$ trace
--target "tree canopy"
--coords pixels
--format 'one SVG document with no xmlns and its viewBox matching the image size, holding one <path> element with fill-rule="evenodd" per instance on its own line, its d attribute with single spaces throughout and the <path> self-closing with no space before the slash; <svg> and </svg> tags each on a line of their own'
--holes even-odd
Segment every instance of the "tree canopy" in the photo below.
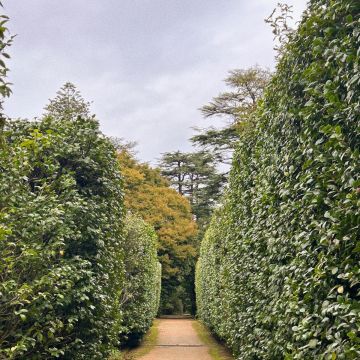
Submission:
<svg viewBox="0 0 360 360">
<path fill-rule="evenodd" d="M 171 298 L 180 286 L 184 286 L 185 280 L 193 269 L 196 255 L 195 243 L 197 232 L 197 226 L 194 220 L 189 201 L 171 188 L 168 180 L 161 176 L 160 170 L 152 168 L 147 164 L 138 162 L 125 148 L 118 155 L 124 181 L 125 199 L 125 207 L 132 212 L 142 217 L 145 221 L 153 226 L 158 236 L 159 241 L 158 250 L 159 259 L 162 265 L 162 282 L 161 311 L 172 311 Z M 184 296 L 183 301 L 185 305 L 194 300 L 188 290 Z"/>
<path fill-rule="evenodd" d="M 210 152 L 204 151 L 189 153 L 177 151 L 163 154 L 160 163 L 161 173 L 169 180 L 172 187 L 177 190 L 179 194 L 186 196 L 189 200 L 194 214 L 199 227 L 204 228 L 207 224 L 211 214 L 221 195 L 223 186 L 225 179 L 223 175 L 217 170 L 216 161 Z"/>
<path fill-rule="evenodd" d="M 9 69 L 7 66 L 5 61 L 10 58 L 8 51 L 8 47 L 11 46 L 14 36 L 11 36 L 7 27 L 7 24 L 9 19 L 7 15 L 1 13 L 0 18 L 1 22 L 0 31 L 0 97 L 1 95 L 0 104 L 0 147 L 3 143 L 3 137 L 2 139 L 4 124 L 5 126 L 5 116 L 3 113 L 3 99 L 11 94 L 10 84 L 7 80 L 8 73 Z M 4 7 L 0 1 L 0 11 Z"/>
<path fill-rule="evenodd" d="M 230 122 L 222 128 L 211 127 L 207 129 L 194 128 L 200 133 L 190 138 L 193 144 L 210 152 L 214 155 L 218 162 L 228 164 L 231 162 L 231 155 L 239 137 L 242 128 L 256 108 L 257 103 L 262 96 L 266 85 L 270 78 L 270 72 L 257 66 L 246 69 L 236 69 L 229 72 L 229 76 L 225 80 L 226 85 L 230 87 L 229 91 L 221 93 L 213 99 L 210 103 L 205 105 L 200 109 L 205 118 L 216 116 L 224 118 Z"/>
<path fill-rule="evenodd" d="M 79 117 L 85 119 L 91 117 L 90 110 L 90 103 L 85 101 L 80 93 L 74 84 L 67 82 L 61 88 L 57 93 L 56 97 L 50 100 L 48 105 L 45 108 L 45 116 L 51 116 L 56 119 L 60 119 L 75 120 Z"/>
</svg>

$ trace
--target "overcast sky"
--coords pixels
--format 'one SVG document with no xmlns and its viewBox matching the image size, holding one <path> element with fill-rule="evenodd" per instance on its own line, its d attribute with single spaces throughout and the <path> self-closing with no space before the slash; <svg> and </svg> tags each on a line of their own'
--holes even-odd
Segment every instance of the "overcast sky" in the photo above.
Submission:
<svg viewBox="0 0 360 360">
<path fill-rule="evenodd" d="M 103 133 L 138 142 L 138 158 L 155 163 L 162 152 L 178 150 L 190 151 L 188 139 L 194 133 L 193 126 L 206 127 L 213 123 L 221 124 L 221 120 L 211 121 L 203 119 L 198 109 L 224 88 L 223 80 L 231 69 L 248 67 L 254 64 L 274 68 L 274 55 L 271 29 L 264 21 L 279 0 L 4 0 L 5 11 L 11 18 L 9 25 L 11 32 L 18 34 L 11 49 L 12 60 L 8 63 L 11 69 L 10 80 L 13 84 L 13 95 L 5 103 L 6 114 L 12 117 L 32 118 L 41 115 L 48 101 L 65 82 L 70 81 L 76 85 L 85 99 L 92 102 L 92 112 L 98 116 Z M 288 0 L 287 4 L 294 5 L 294 18 L 299 19 L 307 0 Z"/>
</svg>

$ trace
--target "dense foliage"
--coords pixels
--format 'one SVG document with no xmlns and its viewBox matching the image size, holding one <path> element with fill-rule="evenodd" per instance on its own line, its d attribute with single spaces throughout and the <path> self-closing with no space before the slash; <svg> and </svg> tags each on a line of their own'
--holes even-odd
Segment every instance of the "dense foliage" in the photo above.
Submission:
<svg viewBox="0 0 360 360">
<path fill-rule="evenodd" d="M 1 256 L 0 271 L 0 353 L 2 358 L 17 359 L 45 359 L 58 356 L 68 359 L 101 359 L 117 341 L 120 324 L 119 302 L 123 284 L 122 223 L 122 186 L 118 165 L 113 146 L 99 131 L 97 121 L 79 118 L 74 121 L 46 118 L 39 122 L 16 121 L 8 123 L 5 130 L 6 143 L 0 154 L 0 212 L 0 252 Z"/>
<path fill-rule="evenodd" d="M 75 85 L 69 82 L 66 82 L 57 93 L 56 97 L 50 101 L 48 105 L 45 108 L 45 115 L 53 117 L 59 120 L 63 119 L 70 120 L 75 120 L 79 117 L 84 118 L 91 118 L 90 107 L 90 103 L 85 101 L 78 90 L 77 90 Z"/>
<path fill-rule="evenodd" d="M 125 239 L 124 244 L 124 251 L 126 255 L 124 260 L 125 266 L 125 284 L 121 299 L 121 310 L 123 314 L 122 332 L 121 336 L 123 339 L 122 343 L 129 342 L 135 342 L 143 336 L 149 328 L 158 311 L 160 299 L 161 285 L 161 265 L 158 261 L 157 254 L 157 237 L 153 227 L 147 224 L 140 218 L 136 216 L 128 214 L 125 220 L 124 235 Z"/>
<path fill-rule="evenodd" d="M 7 66 L 6 62 L 10 57 L 8 50 L 9 46 L 11 46 L 14 37 L 10 35 L 8 30 L 7 25 L 9 18 L 4 14 L 0 14 L 0 20 L 1 24 L 0 29 L 0 146 L 4 145 L 3 144 L 3 128 L 5 124 L 5 120 L 6 118 L 3 113 L 3 99 L 9 96 L 11 93 L 10 83 L 7 80 L 8 72 L 9 70 Z M 3 6 L 0 0 L 0 9 L 1 11 Z"/>
<path fill-rule="evenodd" d="M 215 216 L 202 244 L 196 282 L 199 315 L 210 328 L 227 342 L 239 359 L 360 359 L 360 321 L 359 218 L 360 170 L 359 152 L 360 78 L 359 73 L 360 5 L 358 1 L 344 0 L 340 1 L 312 0 L 298 28 L 284 48 L 275 73 L 266 91 L 261 105 L 247 128 L 242 132 L 233 163 L 228 194 L 223 206 Z"/>
<path fill-rule="evenodd" d="M 256 109 L 258 101 L 261 97 L 270 77 L 269 71 L 256 66 L 245 69 L 237 69 L 230 71 L 228 76 L 225 80 L 226 85 L 231 89 L 221 93 L 212 100 L 209 104 L 205 105 L 201 108 L 202 113 L 205 118 L 212 117 L 217 117 L 226 118 L 227 123 L 223 128 L 212 127 L 205 129 L 195 128 L 199 133 L 190 138 L 192 144 L 210 153 L 218 163 L 227 164 L 231 164 L 232 153 L 240 135 L 243 124 L 247 122 L 249 117 Z"/>
<path fill-rule="evenodd" d="M 115 347 L 140 338 L 150 326 L 159 306 L 161 279 L 161 267 L 157 259 L 157 246 L 156 235 L 152 227 L 130 214 L 123 220 L 123 186 L 115 148 L 109 140 L 101 134 L 97 120 L 90 114 L 89 103 L 85 102 L 73 84 L 67 83 L 58 91 L 56 99 L 51 100 L 41 121 L 10 121 L 5 125 L 4 142 L 0 154 L 0 252 L 2 261 L 0 265 L 0 359 L 48 359 L 58 357 L 65 359 L 103 359 Z"/>
<path fill-rule="evenodd" d="M 169 182 L 160 175 L 160 170 L 152 168 L 148 164 L 139 163 L 129 151 L 124 150 L 118 154 L 124 180 L 125 202 L 126 208 L 153 226 L 158 236 L 158 253 L 162 268 L 162 278 L 160 312 L 182 312 L 182 305 L 194 312 L 194 302 L 193 275 L 196 252 L 195 243 L 197 228 L 196 224 L 192 217 L 190 202 L 171 188 Z"/>
<path fill-rule="evenodd" d="M 11 46 L 14 36 L 11 36 L 7 27 L 7 24 L 9 20 L 8 16 L 1 14 L 0 17 L 1 26 L 0 27 L 0 94 L 2 98 L 8 97 L 11 93 L 10 85 L 7 80 L 7 76 L 9 70 L 5 62 L 10 56 L 8 52 L 8 47 Z M 0 103 L 0 110 L 3 110 L 2 104 L 3 100 L 1 98 Z M 3 6 L 0 1 L 0 10 Z"/>
<path fill-rule="evenodd" d="M 222 188 L 226 177 L 219 173 L 216 167 L 217 163 L 214 157 L 208 151 L 202 151 L 187 153 L 176 151 L 174 152 L 168 152 L 163 154 L 161 159 L 160 166 L 162 175 L 168 179 L 172 187 L 176 189 L 179 194 L 186 196 L 189 200 L 191 205 L 192 211 L 195 216 L 199 231 L 198 236 L 203 235 L 203 231 L 208 225 L 213 209 L 221 196 Z"/>
</svg>

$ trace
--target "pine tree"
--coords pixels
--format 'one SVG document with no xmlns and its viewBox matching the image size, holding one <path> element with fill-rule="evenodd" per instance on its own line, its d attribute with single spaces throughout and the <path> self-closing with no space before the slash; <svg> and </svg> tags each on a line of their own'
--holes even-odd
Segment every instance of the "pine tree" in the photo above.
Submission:
<svg viewBox="0 0 360 360">
<path fill-rule="evenodd" d="M 211 127 L 207 129 L 203 129 L 195 128 L 199 133 L 190 139 L 194 145 L 198 146 L 212 153 L 218 162 L 224 164 L 230 164 L 233 150 L 241 133 L 242 128 L 245 126 L 249 118 L 256 108 L 257 103 L 262 95 L 266 85 L 270 78 L 270 72 L 257 66 L 246 69 L 237 69 L 229 72 L 229 76 L 225 79 L 225 83 L 233 90 L 221 93 L 208 104 L 202 107 L 201 111 L 205 118 L 216 116 L 225 118 L 231 122 L 222 128 Z"/>
<path fill-rule="evenodd" d="M 205 151 L 190 153 L 185 153 L 178 151 L 172 152 L 164 153 L 160 162 L 160 166 L 162 173 L 170 182 L 172 186 L 182 195 L 188 197 L 191 204 L 193 212 L 200 227 L 202 227 L 207 223 L 212 211 L 221 195 L 224 182 L 224 177 L 218 171 L 216 167 L 216 161 L 210 153 Z"/>
<path fill-rule="evenodd" d="M 57 93 L 57 95 L 54 99 L 50 100 L 50 102 L 45 108 L 45 116 L 51 116 L 57 119 L 65 118 L 68 120 L 75 120 L 79 117 L 86 119 L 87 118 L 91 118 L 92 116 L 90 112 L 90 103 L 85 101 L 79 91 L 77 90 L 75 85 L 69 82 L 66 82 Z"/>
</svg>

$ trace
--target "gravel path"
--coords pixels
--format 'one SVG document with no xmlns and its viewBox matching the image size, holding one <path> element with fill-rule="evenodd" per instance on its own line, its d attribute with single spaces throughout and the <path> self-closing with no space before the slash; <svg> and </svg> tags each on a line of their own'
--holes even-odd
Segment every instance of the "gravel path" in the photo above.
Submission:
<svg viewBox="0 0 360 360">
<path fill-rule="evenodd" d="M 209 354 L 209 347 L 202 342 L 198 336 L 192 325 L 195 320 L 187 319 L 160 319 L 158 326 L 158 332 L 159 330 L 156 346 L 147 354 L 139 358 L 139 360 L 212 360 L 212 358 Z"/>
</svg>

